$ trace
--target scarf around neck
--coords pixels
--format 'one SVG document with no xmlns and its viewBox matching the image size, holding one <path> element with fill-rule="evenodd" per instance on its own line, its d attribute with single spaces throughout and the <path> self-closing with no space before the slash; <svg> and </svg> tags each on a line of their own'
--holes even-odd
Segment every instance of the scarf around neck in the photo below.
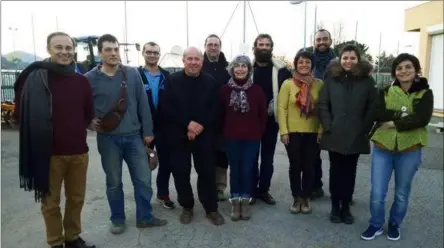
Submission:
<svg viewBox="0 0 444 248">
<path fill-rule="evenodd" d="M 233 107 L 236 112 L 240 111 L 241 113 L 245 113 L 249 112 L 250 108 L 250 105 L 247 96 L 246 92 L 253 84 L 253 82 L 250 77 L 243 85 L 240 85 L 231 77 L 228 82 L 228 86 L 232 89 L 230 96 L 230 101 L 228 106 Z"/>
<path fill-rule="evenodd" d="M 68 76 L 75 75 L 74 62 L 70 65 L 60 65 L 46 59 L 43 61 L 37 61 L 28 66 L 18 77 L 14 85 L 15 95 L 22 98 L 16 97 L 16 102 L 20 100 L 19 123 L 19 171 L 20 187 L 25 189 L 25 191 L 34 191 L 35 200 L 38 202 L 45 199 L 48 194 L 50 194 L 49 175 L 50 160 L 52 153 L 51 103 L 51 100 L 45 85 L 48 84 L 48 72 Z"/>
<path fill-rule="evenodd" d="M 325 79 L 324 78 L 326 74 L 326 69 L 331 60 L 333 60 L 336 56 L 333 51 L 333 49 L 329 48 L 328 51 L 322 53 L 317 49 L 315 49 L 314 54 L 314 66 L 313 71 L 314 77 L 321 79 Z"/>
<path fill-rule="evenodd" d="M 296 93 L 296 104 L 301 110 L 301 116 L 303 116 L 307 119 L 310 115 L 312 115 L 314 111 L 313 111 L 315 107 L 313 98 L 310 92 L 315 79 L 312 75 L 302 75 L 296 72 L 295 72 L 293 77 L 293 81 L 296 85 L 300 89 L 298 93 Z"/>
</svg>

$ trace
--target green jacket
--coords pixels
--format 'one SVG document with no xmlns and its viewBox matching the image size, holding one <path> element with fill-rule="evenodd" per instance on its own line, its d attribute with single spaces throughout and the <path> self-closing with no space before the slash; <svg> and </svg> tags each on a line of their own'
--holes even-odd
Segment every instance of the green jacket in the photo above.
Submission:
<svg viewBox="0 0 444 248">
<path fill-rule="evenodd" d="M 385 88 L 380 91 L 372 109 L 372 118 L 377 122 L 371 135 L 371 140 L 380 144 L 392 151 L 401 151 L 412 146 L 417 145 L 426 146 L 428 142 L 428 135 L 426 127 L 430 121 L 433 111 L 433 93 L 428 84 L 427 79 L 421 77 L 418 82 L 414 82 L 408 93 L 404 92 L 400 87 L 399 82 L 395 81 L 392 85 Z M 381 122 L 393 121 L 396 128 L 385 129 L 379 128 Z M 407 113 L 407 116 L 400 118 L 403 112 Z"/>
</svg>

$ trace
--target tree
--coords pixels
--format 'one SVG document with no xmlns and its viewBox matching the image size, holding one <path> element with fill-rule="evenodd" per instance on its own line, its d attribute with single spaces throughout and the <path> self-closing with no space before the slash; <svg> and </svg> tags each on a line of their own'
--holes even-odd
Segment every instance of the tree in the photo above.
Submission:
<svg viewBox="0 0 444 248">
<path fill-rule="evenodd" d="M 343 48 L 347 45 L 355 45 L 358 49 L 362 55 L 364 59 L 368 60 L 371 63 L 373 63 L 373 59 L 371 55 L 369 54 L 368 53 L 369 48 L 367 44 L 356 42 L 358 41 L 353 40 L 349 40 L 349 41 L 342 42 L 334 45 L 334 53 L 339 56 L 340 53 Z"/>
<path fill-rule="evenodd" d="M 386 52 L 384 50 L 381 55 L 376 57 L 375 65 L 375 69 L 376 71 L 378 67 L 380 67 L 379 70 L 381 73 L 387 73 L 391 72 L 391 65 L 392 65 L 395 58 L 395 56 L 391 54 L 387 56 Z"/>
<path fill-rule="evenodd" d="M 331 33 L 332 37 L 333 43 L 334 46 L 338 44 L 342 43 L 343 39 L 344 39 L 343 35 L 344 25 L 340 20 L 339 22 L 335 23 L 333 27 L 333 32 Z"/>
</svg>

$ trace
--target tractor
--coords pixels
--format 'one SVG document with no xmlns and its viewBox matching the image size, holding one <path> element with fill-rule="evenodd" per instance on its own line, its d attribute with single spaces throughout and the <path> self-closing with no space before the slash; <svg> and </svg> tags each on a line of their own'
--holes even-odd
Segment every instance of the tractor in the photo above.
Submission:
<svg viewBox="0 0 444 248">
<path fill-rule="evenodd" d="M 99 37 L 94 35 L 87 36 L 75 37 L 72 39 L 75 41 L 76 51 L 74 56 L 74 60 L 77 61 L 77 66 L 76 70 L 83 74 L 90 70 L 96 66 L 101 63 L 101 59 L 98 55 L 98 51 L 97 44 Z M 136 50 L 140 51 L 140 43 L 119 43 L 119 47 L 124 47 L 123 51 L 125 54 L 126 60 L 126 64 L 129 64 L 128 55 L 128 50 L 129 52 L 128 46 L 135 46 Z"/>
</svg>

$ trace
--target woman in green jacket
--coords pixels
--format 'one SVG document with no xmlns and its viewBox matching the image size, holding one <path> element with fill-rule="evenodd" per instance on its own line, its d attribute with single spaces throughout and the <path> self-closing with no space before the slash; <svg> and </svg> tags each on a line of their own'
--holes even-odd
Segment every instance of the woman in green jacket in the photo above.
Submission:
<svg viewBox="0 0 444 248">
<path fill-rule="evenodd" d="M 421 163 L 422 149 L 428 142 L 427 126 L 431 118 L 433 110 L 433 95 L 426 78 L 419 76 L 421 70 L 419 61 L 415 56 L 403 53 L 399 55 L 392 64 L 392 77 L 396 79 L 391 85 L 380 91 L 373 107 L 372 115 L 377 123 L 374 128 L 374 132 L 371 138 L 374 144 L 371 166 L 371 186 L 370 209 L 371 215 L 368 229 L 362 233 L 361 238 L 365 240 L 371 240 L 383 233 L 383 225 L 385 221 L 385 199 L 393 170 L 395 177 L 395 198 L 392 205 L 388 222 L 387 239 L 392 240 L 400 240 L 399 228 L 407 212 L 412 180 Z"/>
</svg>

